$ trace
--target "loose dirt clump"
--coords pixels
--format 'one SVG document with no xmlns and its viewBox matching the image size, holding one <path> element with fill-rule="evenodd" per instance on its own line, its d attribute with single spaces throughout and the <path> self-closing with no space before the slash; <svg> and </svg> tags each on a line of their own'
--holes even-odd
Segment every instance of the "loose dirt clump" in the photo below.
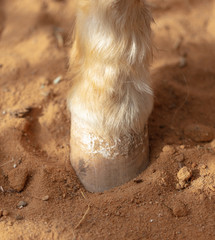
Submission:
<svg viewBox="0 0 215 240">
<path fill-rule="evenodd" d="M 18 192 L 21 192 L 24 188 L 25 187 L 28 176 L 28 172 L 27 169 L 22 168 L 19 168 L 11 170 L 8 174 L 9 186 L 14 190 Z"/>
<path fill-rule="evenodd" d="M 189 185 L 187 184 L 188 180 L 192 177 L 192 173 L 190 169 L 189 170 L 186 166 L 182 168 L 181 168 L 177 174 L 178 182 L 180 183 L 178 183 L 181 188 L 183 188 Z"/>
</svg>

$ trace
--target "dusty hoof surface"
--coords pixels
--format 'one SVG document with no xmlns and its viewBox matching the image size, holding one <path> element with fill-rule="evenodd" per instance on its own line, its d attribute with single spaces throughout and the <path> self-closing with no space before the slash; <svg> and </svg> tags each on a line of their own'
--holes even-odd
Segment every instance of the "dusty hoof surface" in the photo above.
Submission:
<svg viewBox="0 0 215 240">
<path fill-rule="evenodd" d="M 198 1 L 164 1 L 154 0 L 150 1 L 156 23 L 153 27 L 155 44 L 158 50 L 153 66 L 152 77 L 155 93 L 155 103 L 154 110 L 149 120 L 150 163 L 148 168 L 133 180 L 122 186 L 100 194 L 89 193 L 83 188 L 69 162 L 70 150 L 70 116 L 66 106 L 66 96 L 72 80 L 66 77 L 69 51 L 67 44 L 73 20 L 73 9 L 74 1 L 54 1 L 0 0 L 0 239 L 5 240 L 29 239 L 66 240 L 76 239 L 89 240 L 137 240 L 190 239 L 206 240 L 215 238 L 214 228 L 215 210 L 215 142 L 210 129 L 214 130 L 215 74 L 214 64 L 215 60 L 215 34 L 214 30 L 215 18 L 214 0 Z M 17 207 L 21 200 L 28 204 L 24 206 Z M 189 127 L 194 123 L 201 127 Z M 183 179 L 183 188 L 178 182 Z"/>
</svg>

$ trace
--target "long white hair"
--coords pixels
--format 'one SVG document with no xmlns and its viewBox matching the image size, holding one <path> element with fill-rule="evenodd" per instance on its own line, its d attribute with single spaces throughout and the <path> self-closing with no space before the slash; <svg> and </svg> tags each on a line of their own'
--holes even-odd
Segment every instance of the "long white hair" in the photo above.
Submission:
<svg viewBox="0 0 215 240">
<path fill-rule="evenodd" d="M 151 25 L 152 19 L 149 9 L 144 0 L 77 0 L 76 21 L 74 36 L 74 40 L 70 58 L 70 72 L 72 80 L 71 92 L 68 99 L 68 103 L 72 117 L 76 116 L 94 132 L 102 136 L 118 138 L 131 132 L 141 133 L 145 125 L 152 110 L 153 104 L 153 93 L 150 86 L 150 82 L 149 67 L 152 56 Z"/>
</svg>

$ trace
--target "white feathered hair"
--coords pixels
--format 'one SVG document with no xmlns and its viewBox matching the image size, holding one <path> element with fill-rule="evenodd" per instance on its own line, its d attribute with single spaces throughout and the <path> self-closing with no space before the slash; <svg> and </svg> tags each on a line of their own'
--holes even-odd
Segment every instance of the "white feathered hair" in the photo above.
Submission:
<svg viewBox="0 0 215 240">
<path fill-rule="evenodd" d="M 72 85 L 71 91 L 68 99 L 68 103 L 72 117 L 76 116 L 94 132 L 101 136 L 116 138 L 134 132 L 138 134 L 142 132 L 145 125 L 152 110 L 153 104 L 153 93 L 150 86 L 149 66 L 151 61 L 152 55 L 151 25 L 152 19 L 147 5 L 144 0 L 77 0 L 77 12 L 74 36 L 74 40 L 70 58 Z"/>
</svg>

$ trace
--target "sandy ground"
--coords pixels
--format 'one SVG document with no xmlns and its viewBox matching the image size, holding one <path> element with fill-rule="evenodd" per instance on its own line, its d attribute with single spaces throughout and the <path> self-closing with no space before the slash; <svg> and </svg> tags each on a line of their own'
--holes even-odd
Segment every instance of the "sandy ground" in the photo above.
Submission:
<svg viewBox="0 0 215 240">
<path fill-rule="evenodd" d="M 215 32 L 215 0 L 150 0 L 153 11 L 155 22 L 153 26 L 156 49 L 154 63 L 152 67 L 152 77 L 155 94 L 155 106 L 149 122 L 150 138 L 150 166 L 137 178 L 122 186 L 101 194 L 91 194 L 82 187 L 69 163 L 69 140 L 70 118 L 66 105 L 66 94 L 72 80 L 66 78 L 68 64 L 69 38 L 73 23 L 73 1 L 55 0 L 0 0 L 0 240 L 13 240 L 42 239 L 65 240 L 117 240 L 122 239 L 137 240 L 196 239 L 200 240 L 215 239 Z"/>
</svg>

